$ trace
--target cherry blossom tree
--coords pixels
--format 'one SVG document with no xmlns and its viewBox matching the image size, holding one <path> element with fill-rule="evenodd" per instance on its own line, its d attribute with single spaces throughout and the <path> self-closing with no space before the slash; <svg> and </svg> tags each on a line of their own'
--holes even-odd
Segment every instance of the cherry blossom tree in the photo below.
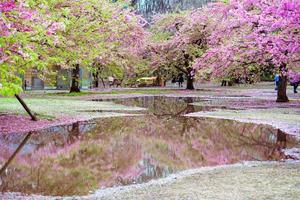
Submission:
<svg viewBox="0 0 300 200">
<path fill-rule="evenodd" d="M 56 0 L 50 7 L 49 12 L 56 20 L 57 24 L 61 27 L 53 26 L 54 31 L 48 33 L 53 35 L 57 38 L 55 46 L 50 49 L 50 55 L 56 56 L 56 65 L 72 70 L 72 83 L 70 92 L 80 92 L 79 85 L 79 71 L 80 67 L 84 67 L 88 69 L 93 69 L 94 73 L 98 68 L 93 65 L 108 65 L 111 67 L 119 66 L 120 67 L 129 67 L 126 64 L 127 57 L 125 55 L 136 52 L 136 49 L 141 43 L 144 34 L 142 25 L 137 17 L 129 10 L 124 7 L 124 1 L 112 2 L 105 0 L 89 0 L 73 1 L 69 0 L 65 1 Z"/>
<path fill-rule="evenodd" d="M 154 24 L 151 29 L 151 33 L 148 39 L 148 44 L 144 52 L 146 56 L 150 58 L 152 67 L 156 70 L 159 76 L 165 76 L 165 78 L 169 79 L 173 76 L 179 73 L 185 74 L 187 78 L 187 89 L 194 89 L 193 83 L 194 75 L 194 71 L 192 67 L 193 60 L 199 53 L 199 49 L 201 49 L 202 45 L 197 43 L 197 41 L 187 40 L 184 38 L 188 33 L 188 29 L 185 25 L 190 23 L 190 17 L 188 13 L 177 13 L 175 14 L 168 14 L 157 16 L 154 20 Z"/>
<path fill-rule="evenodd" d="M 135 13 L 126 7 L 126 9 L 123 9 L 117 13 L 113 20 L 110 20 L 108 24 L 102 29 L 102 33 L 110 33 L 108 37 L 104 39 L 105 48 L 96 58 L 90 70 L 94 72 L 96 82 L 99 77 L 103 80 L 100 76 L 107 76 L 113 74 L 119 79 L 123 79 L 125 75 L 129 75 L 133 74 L 137 65 L 139 65 L 142 59 L 139 56 L 139 50 L 144 44 L 146 33 L 144 27 L 147 22 L 141 17 L 134 14 Z"/>
<path fill-rule="evenodd" d="M 34 67 L 40 70 L 45 69 L 45 60 L 39 58 L 40 52 L 38 46 L 47 40 L 50 41 L 50 38 L 46 37 L 46 31 L 48 27 L 43 23 L 47 21 L 47 19 L 43 18 L 40 12 L 44 9 L 38 6 L 37 1 L 17 1 L 9 0 L 9 1 L 0 1 L 0 81 L 1 85 L 0 90 L 0 94 L 5 96 L 17 94 L 21 91 L 22 79 L 19 77 L 24 74 L 26 70 Z"/>
<path fill-rule="evenodd" d="M 1 15 L 0 22 L 0 32 L 1 38 L 0 43 L 1 67 L 0 80 L 1 86 L 0 93 L 3 95 L 12 95 L 21 92 L 22 79 L 20 78 L 28 69 L 35 68 L 45 74 L 50 73 L 53 68 L 64 68 L 72 70 L 72 84 L 71 91 L 79 91 L 79 67 L 85 67 L 89 69 L 93 69 L 93 63 L 99 63 L 108 65 L 110 67 L 128 68 L 134 66 L 135 55 L 143 40 L 144 35 L 143 20 L 135 15 L 131 10 L 126 8 L 127 1 L 112 2 L 105 0 L 92 0 L 70 1 L 55 0 L 51 1 L 28 0 L 16 1 L 1 1 L 0 6 Z"/>
<path fill-rule="evenodd" d="M 300 17 L 300 2 L 292 0 L 233 0 L 228 3 L 216 3 L 209 6 L 210 12 L 217 16 L 211 20 L 215 20 L 214 30 L 208 38 L 209 49 L 200 57 L 196 60 L 195 69 L 211 68 L 213 77 L 221 77 L 231 72 L 238 76 L 248 76 L 253 68 L 257 68 L 261 72 L 269 68 L 280 71 L 280 79 L 277 102 L 284 102 L 289 101 L 286 94 L 287 78 L 287 70 L 299 71 L 300 58 L 300 25 L 299 21 Z M 259 76 L 259 73 L 253 75 Z"/>
<path fill-rule="evenodd" d="M 194 89 L 193 83 L 195 78 L 197 68 L 193 68 L 193 65 L 196 59 L 200 57 L 206 52 L 209 38 L 217 24 L 216 22 L 220 16 L 215 13 L 211 12 L 212 6 L 209 6 L 186 13 L 172 14 L 168 14 L 158 18 L 155 22 L 151 37 L 149 38 L 153 38 L 149 44 L 149 50 L 151 57 L 153 66 L 159 69 L 161 68 L 167 70 L 171 74 L 182 73 L 186 75 L 187 81 L 187 89 Z"/>
</svg>

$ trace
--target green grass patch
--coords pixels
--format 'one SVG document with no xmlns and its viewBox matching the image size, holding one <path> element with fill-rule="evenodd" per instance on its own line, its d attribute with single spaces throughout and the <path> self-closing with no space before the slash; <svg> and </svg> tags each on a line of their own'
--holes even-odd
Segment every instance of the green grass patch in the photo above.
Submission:
<svg viewBox="0 0 300 200">
<path fill-rule="evenodd" d="M 61 116 L 78 116 L 83 117 L 88 119 L 106 116 L 111 115 L 115 116 L 120 116 L 126 112 L 129 111 L 139 111 L 144 110 L 143 108 L 124 106 L 125 105 L 116 104 L 113 102 L 99 102 L 78 100 L 62 99 L 45 99 L 41 98 L 37 99 L 33 98 L 25 98 L 24 100 L 32 111 L 42 118 L 55 118 Z M 26 114 L 26 112 L 18 101 L 14 98 L 0 98 L 0 113 L 22 114 Z M 123 113 L 116 113 L 116 111 L 121 112 L 119 111 L 125 112 Z M 102 111 L 100 112 L 93 112 L 95 111 Z"/>
<path fill-rule="evenodd" d="M 54 93 L 52 92 L 46 93 L 47 96 L 67 96 L 71 97 L 82 96 L 100 94 L 98 95 L 121 94 L 159 94 L 174 93 L 175 91 L 176 90 L 162 89 L 130 89 L 126 90 L 117 90 L 98 92 L 89 91 L 85 91 L 78 93 L 59 92 Z"/>
<path fill-rule="evenodd" d="M 64 92 L 50 93 L 46 93 L 47 96 L 68 96 L 73 97 L 82 96 L 94 94 L 98 94 L 94 92 L 82 91 L 84 92 L 71 92 L 73 93 Z"/>
<path fill-rule="evenodd" d="M 219 109 L 214 111 L 208 112 L 203 112 L 191 113 L 186 116 L 195 117 L 214 118 L 223 119 L 236 120 L 241 122 L 245 122 L 265 124 L 271 125 L 284 131 L 291 133 L 299 133 L 300 127 L 300 108 L 270 108 L 268 109 L 258 109 L 236 110 L 225 110 Z"/>
</svg>

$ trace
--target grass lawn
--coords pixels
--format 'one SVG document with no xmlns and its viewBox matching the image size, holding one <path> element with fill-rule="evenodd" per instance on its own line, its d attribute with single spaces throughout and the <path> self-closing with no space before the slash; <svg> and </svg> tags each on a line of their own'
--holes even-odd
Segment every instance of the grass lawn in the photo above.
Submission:
<svg viewBox="0 0 300 200">
<path fill-rule="evenodd" d="M 122 112 L 135 111 L 139 111 L 144 110 L 143 108 L 131 107 L 121 105 L 110 102 L 98 102 L 77 100 L 59 99 L 47 99 L 39 98 L 41 99 L 29 98 L 24 99 L 24 100 L 33 112 L 38 114 L 39 117 L 44 118 L 55 118 L 63 116 L 67 116 L 74 117 L 78 116 L 80 117 L 89 118 L 100 117 L 107 114 L 107 112 L 111 112 L 118 111 Z M 14 98 L 0 98 L 0 113 L 21 114 L 26 114 L 26 112 L 18 101 Z"/>
<path fill-rule="evenodd" d="M 104 192 L 99 191 L 98 195 L 91 195 L 90 198 L 97 197 L 104 200 L 108 199 L 123 200 L 137 199 L 142 200 L 166 200 L 171 199 L 208 200 L 214 199 L 231 200 L 257 199 L 288 200 L 294 200 L 299 199 L 300 193 L 300 172 L 300 163 L 289 164 L 287 163 L 281 163 L 267 164 L 257 163 L 259 164 L 241 165 L 231 165 L 223 167 L 210 167 L 188 171 L 162 180 L 154 181 L 146 184 L 128 187 L 121 190 L 115 190 Z"/>
<path fill-rule="evenodd" d="M 235 120 L 243 122 L 252 122 L 257 123 L 268 124 L 293 134 L 300 134 L 300 108 L 270 108 L 268 109 L 258 109 L 236 110 L 218 109 L 214 111 L 208 112 L 200 112 L 188 114 L 187 116 L 194 117 L 205 117 L 225 119 Z"/>
<path fill-rule="evenodd" d="M 135 89 L 117 90 L 105 91 L 101 92 L 97 91 L 83 91 L 79 93 L 60 92 L 47 92 L 46 95 L 51 96 L 71 96 L 69 97 L 77 96 L 81 96 L 97 94 L 161 94 L 172 93 L 176 92 L 176 90 L 166 89 L 154 89 L 150 88 L 148 89 Z"/>
</svg>

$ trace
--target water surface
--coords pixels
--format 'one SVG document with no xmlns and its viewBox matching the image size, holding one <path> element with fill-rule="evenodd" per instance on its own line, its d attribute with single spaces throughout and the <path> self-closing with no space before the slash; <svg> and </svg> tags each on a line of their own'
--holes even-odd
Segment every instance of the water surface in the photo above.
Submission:
<svg viewBox="0 0 300 200">
<path fill-rule="evenodd" d="M 261 161 L 285 159 L 289 156 L 282 153 L 284 148 L 299 147 L 300 141 L 293 137 L 267 126 L 242 123 L 226 120 L 208 119 L 184 117 L 183 114 L 204 110 L 213 109 L 209 107 L 197 107 L 189 104 L 203 99 L 197 98 L 138 97 L 140 98 L 123 99 L 113 100 L 118 103 L 148 108 L 148 112 L 141 116 L 129 117 L 119 117 L 107 118 L 75 123 L 70 125 L 53 127 L 34 133 L 30 139 L 9 167 L 5 175 L 1 179 L 0 190 L 49 195 L 83 195 L 100 188 L 146 182 L 155 178 L 165 177 L 176 171 L 204 166 L 211 166 L 236 163 L 251 160 Z M 23 134 L 0 135 L 1 152 L 0 161 L 4 163 L 24 138 Z"/>
</svg>

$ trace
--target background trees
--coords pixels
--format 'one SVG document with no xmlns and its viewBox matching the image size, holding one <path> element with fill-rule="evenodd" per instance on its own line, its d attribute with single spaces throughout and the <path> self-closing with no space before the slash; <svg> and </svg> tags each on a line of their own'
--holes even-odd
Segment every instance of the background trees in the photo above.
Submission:
<svg viewBox="0 0 300 200">
<path fill-rule="evenodd" d="M 151 33 L 150 37 L 148 39 L 148 45 L 146 49 L 145 54 L 150 58 L 152 66 L 159 72 L 161 76 L 166 76 L 164 77 L 170 80 L 172 76 L 176 76 L 180 73 L 185 74 L 187 79 L 187 89 L 194 89 L 193 82 L 195 73 L 192 67 L 193 62 L 195 58 L 200 56 L 205 48 L 205 38 L 203 30 L 199 31 L 193 37 L 194 32 L 187 26 L 192 22 L 191 13 L 177 13 L 175 14 L 168 14 L 161 16 L 155 20 L 154 26 L 150 29 Z"/>
<path fill-rule="evenodd" d="M 21 82 L 20 75 L 30 68 L 36 68 L 45 74 L 50 72 L 53 67 L 72 70 L 72 84 L 71 91 L 79 92 L 79 68 L 85 68 L 94 73 L 94 77 L 98 80 L 100 74 L 118 73 L 121 79 L 124 74 L 135 74 L 134 68 L 149 62 L 152 68 L 148 71 L 155 73 L 159 78 L 170 79 L 180 73 L 185 73 L 188 83 L 186 88 L 193 89 L 194 78 L 198 71 L 205 71 L 209 78 L 225 79 L 229 77 L 246 80 L 253 79 L 258 80 L 261 75 L 266 73 L 280 71 L 281 79 L 278 95 L 278 101 L 289 101 L 286 95 L 287 73 L 288 68 L 292 73 L 299 71 L 300 38 L 299 34 L 300 2 L 293 0 L 236 0 L 212 3 L 205 7 L 190 12 L 161 15 L 157 17 L 148 29 L 150 33 L 146 34 L 145 22 L 129 8 L 126 1 L 88 0 L 73 1 L 69 0 L 53 0 L 49 1 L 31 0 L 17 2 L 7 1 L 0 4 L 1 14 L 0 24 L 1 28 L 0 52 L 1 56 L 1 94 L 19 93 Z"/>
<path fill-rule="evenodd" d="M 71 69 L 72 73 L 72 83 L 71 92 L 79 92 L 79 67 L 86 68 L 95 72 L 99 69 L 92 64 L 104 65 L 112 71 L 121 70 L 127 70 L 133 67 L 137 59 L 135 59 L 137 49 L 142 43 L 144 35 L 143 20 L 135 15 L 131 10 L 124 7 L 125 1 L 112 2 L 105 0 L 91 0 L 69 1 L 62 0 L 42 1 L 36 0 L 28 1 L 24 0 L 19 2 L 7 1 L 0 3 L 1 16 L 0 21 L 1 28 L 0 53 L 1 57 L 0 80 L 2 85 L 1 94 L 6 95 L 20 93 L 22 82 L 20 77 L 29 69 L 35 68 L 45 74 L 54 71 L 55 68 L 64 69 Z"/>
<path fill-rule="evenodd" d="M 283 1 L 277 0 L 273 1 L 267 0 L 235 0 L 228 2 L 220 2 L 212 3 L 202 9 L 198 9 L 186 14 L 173 14 L 161 17 L 155 22 L 151 37 L 155 39 L 159 38 L 161 40 L 152 40 L 150 51 L 153 66 L 168 69 L 174 67 L 187 74 L 187 80 L 195 74 L 195 70 L 204 70 L 213 78 L 223 79 L 228 77 L 251 82 L 257 79 L 267 71 L 281 72 L 281 79 L 277 101 L 283 102 L 288 100 L 285 92 L 287 83 L 287 69 L 294 71 L 299 70 L 300 25 L 299 21 L 300 1 L 288 0 Z"/>
<path fill-rule="evenodd" d="M 105 66 L 109 68 L 113 71 L 119 68 L 123 70 L 129 67 L 134 67 L 130 64 L 130 56 L 136 52 L 136 48 L 141 44 L 144 34 L 142 24 L 138 18 L 129 10 L 123 7 L 123 1 L 113 2 L 102 0 L 95 0 L 67 1 L 56 0 L 51 6 L 49 10 L 59 24 L 63 25 L 64 29 L 57 30 L 53 33 L 57 41 L 56 45 L 50 49 L 50 53 L 58 58 L 56 65 L 65 68 L 72 68 L 72 83 L 70 92 L 79 92 L 79 67 L 84 67 L 91 70 L 95 73 L 104 71 L 99 66 Z"/>
<path fill-rule="evenodd" d="M 210 5 L 210 12 L 215 14 L 218 18 L 215 22 L 214 30 L 208 39 L 209 48 L 201 57 L 197 59 L 194 67 L 198 69 L 210 67 L 213 77 L 219 77 L 231 73 L 238 77 L 259 76 L 266 70 L 271 68 L 275 71 L 280 71 L 281 77 L 277 101 L 282 102 L 289 101 L 286 95 L 287 75 L 287 69 L 294 70 L 299 70 L 300 38 L 299 29 L 300 31 L 300 2 L 291 0 L 282 1 L 278 0 L 273 1 L 267 0 L 243 0 L 241 1 L 235 0 L 228 3 L 218 3 Z"/>
</svg>

